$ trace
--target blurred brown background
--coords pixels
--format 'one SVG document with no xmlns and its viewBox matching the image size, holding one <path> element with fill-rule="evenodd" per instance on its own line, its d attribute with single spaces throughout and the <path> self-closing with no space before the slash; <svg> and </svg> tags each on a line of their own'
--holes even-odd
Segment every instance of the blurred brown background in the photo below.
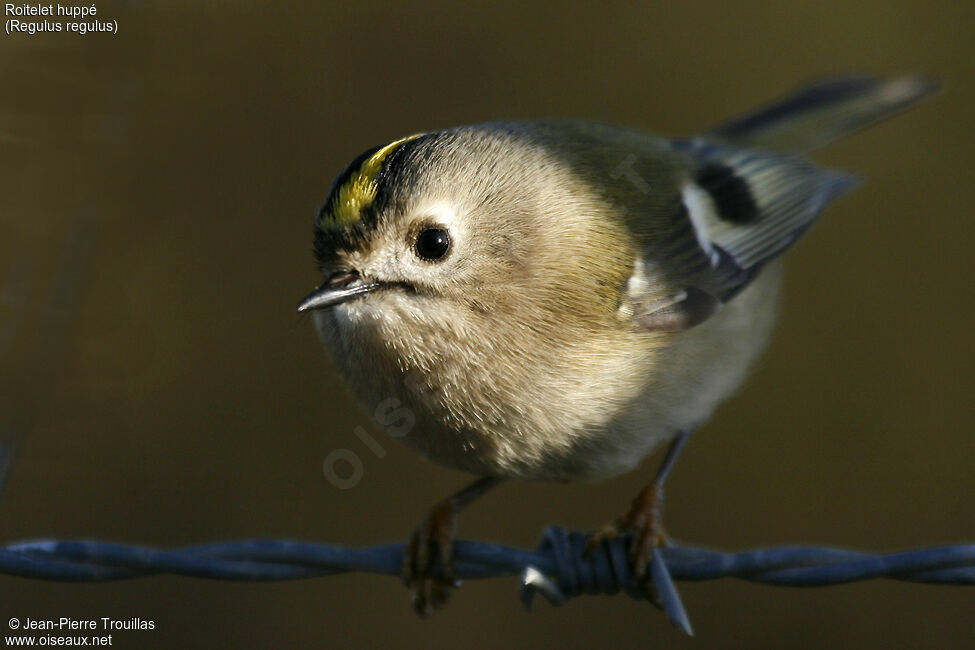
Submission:
<svg viewBox="0 0 975 650">
<path fill-rule="evenodd" d="M 369 421 L 345 391 L 294 304 L 318 280 L 310 255 L 310 220 L 334 175 L 362 149 L 407 133 L 497 118 L 577 115 L 677 135 L 692 132 L 787 90 L 802 80 L 840 71 L 925 72 L 943 77 L 946 91 L 919 109 L 821 152 L 818 161 L 862 173 L 865 184 L 835 206 L 792 253 L 780 328 L 751 382 L 694 436 L 669 484 L 668 525 L 678 540 L 731 549 L 798 543 L 887 550 L 975 540 L 972 302 L 975 5 L 970 2 L 830 1 L 818 3 L 604 3 L 490 2 L 403 4 L 97 2 L 98 18 L 118 20 L 120 34 L 0 36 L 0 414 L 27 433 L 1 501 L 4 538 L 81 537 L 168 546 L 236 538 L 288 538 L 362 545 L 402 539 L 431 504 L 468 480 L 381 439 L 388 455 L 377 459 L 352 432 Z M 812 590 L 771 588 L 731 580 L 679 585 L 699 638 L 682 639 L 651 606 L 621 598 L 583 598 L 557 610 L 542 603 L 529 616 L 520 610 L 515 579 L 469 583 L 432 620 L 417 621 L 398 580 L 354 575 L 281 584 L 239 584 L 164 577 L 92 586 L 0 578 L 0 617 L 137 617 L 156 620 L 156 631 L 115 633 L 116 647 L 604 647 L 975 647 L 975 590 L 879 582 Z M 593 529 L 621 511 L 659 462 L 655 456 L 638 472 L 596 485 L 506 484 L 464 514 L 460 535 L 532 547 L 546 523 Z M 353 490 L 336 490 L 321 474 L 322 459 L 338 447 L 353 450 L 363 462 L 363 478 Z"/>
</svg>

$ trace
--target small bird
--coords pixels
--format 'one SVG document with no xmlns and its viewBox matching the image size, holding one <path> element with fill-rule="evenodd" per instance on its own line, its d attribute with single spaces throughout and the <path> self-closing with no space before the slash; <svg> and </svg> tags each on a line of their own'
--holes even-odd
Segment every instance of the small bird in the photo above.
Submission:
<svg viewBox="0 0 975 650">
<path fill-rule="evenodd" d="M 624 515 L 590 536 L 590 550 L 605 540 L 627 533 L 633 574 L 649 599 L 656 598 L 647 565 L 653 550 L 666 542 L 661 520 L 663 485 L 686 439 L 740 383 L 767 341 L 775 317 L 781 255 L 810 227 L 824 207 L 855 184 L 853 176 L 819 167 L 799 156 L 902 110 L 934 91 L 937 84 L 927 78 L 846 76 L 809 85 L 779 101 L 690 138 L 668 139 L 588 120 L 499 121 L 414 135 L 364 151 L 338 176 L 314 221 L 314 253 L 324 281 L 297 306 L 299 311 L 312 311 L 319 334 L 359 400 L 371 413 L 389 406 L 407 409 L 413 426 L 396 437 L 432 460 L 481 478 L 435 506 L 413 534 L 402 567 L 418 613 L 443 605 L 456 582 L 450 558 L 458 511 L 503 479 L 566 481 L 610 477 L 630 470 L 661 444 L 670 446 L 657 475 Z"/>
</svg>

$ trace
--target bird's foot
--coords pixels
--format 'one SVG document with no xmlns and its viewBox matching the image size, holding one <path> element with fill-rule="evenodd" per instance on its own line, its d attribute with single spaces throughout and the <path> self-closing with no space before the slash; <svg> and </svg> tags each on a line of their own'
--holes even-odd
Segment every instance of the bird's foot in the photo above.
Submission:
<svg viewBox="0 0 975 650">
<path fill-rule="evenodd" d="M 432 610 L 441 609 L 448 601 L 452 590 L 460 585 L 455 573 L 452 562 L 453 541 L 456 529 L 456 506 L 452 499 L 447 499 L 434 507 L 413 533 L 405 550 L 402 577 L 404 584 L 409 588 L 414 609 L 420 617 L 424 617 Z M 434 573 L 434 567 L 439 563 L 439 572 Z"/>
<path fill-rule="evenodd" d="M 649 564 L 654 550 L 668 545 L 661 519 L 662 509 L 662 485 L 655 482 L 639 493 L 632 503 L 630 510 L 624 515 L 590 535 L 585 552 L 588 557 L 597 549 L 602 542 L 612 540 L 624 534 L 629 534 L 629 557 L 631 574 L 642 593 L 656 606 L 661 607 L 661 601 L 649 570 Z"/>
</svg>

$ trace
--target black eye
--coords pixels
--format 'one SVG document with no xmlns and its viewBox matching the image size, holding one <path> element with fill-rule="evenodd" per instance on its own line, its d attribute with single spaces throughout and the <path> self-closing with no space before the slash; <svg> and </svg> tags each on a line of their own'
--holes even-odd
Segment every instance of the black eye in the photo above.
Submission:
<svg viewBox="0 0 975 650">
<path fill-rule="evenodd" d="M 450 240 L 447 231 L 441 228 L 426 228 L 419 233 L 416 239 L 415 246 L 416 254 L 421 258 L 428 261 L 435 261 L 444 257 L 448 251 L 450 246 Z"/>
</svg>

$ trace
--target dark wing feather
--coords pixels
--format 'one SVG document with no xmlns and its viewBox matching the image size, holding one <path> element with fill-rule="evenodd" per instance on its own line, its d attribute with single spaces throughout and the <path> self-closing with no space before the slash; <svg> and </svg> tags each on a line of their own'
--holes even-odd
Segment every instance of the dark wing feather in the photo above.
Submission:
<svg viewBox="0 0 975 650">
<path fill-rule="evenodd" d="M 821 168 L 802 158 L 723 146 L 703 139 L 673 141 L 673 148 L 685 156 L 692 174 L 674 201 L 666 236 L 647 244 L 642 259 L 627 291 L 636 322 L 644 329 L 662 331 L 685 329 L 702 322 L 744 288 L 766 263 L 781 254 L 803 234 L 829 202 L 854 185 L 853 176 Z M 673 289 L 667 296 L 659 293 L 661 286 Z"/>
</svg>

